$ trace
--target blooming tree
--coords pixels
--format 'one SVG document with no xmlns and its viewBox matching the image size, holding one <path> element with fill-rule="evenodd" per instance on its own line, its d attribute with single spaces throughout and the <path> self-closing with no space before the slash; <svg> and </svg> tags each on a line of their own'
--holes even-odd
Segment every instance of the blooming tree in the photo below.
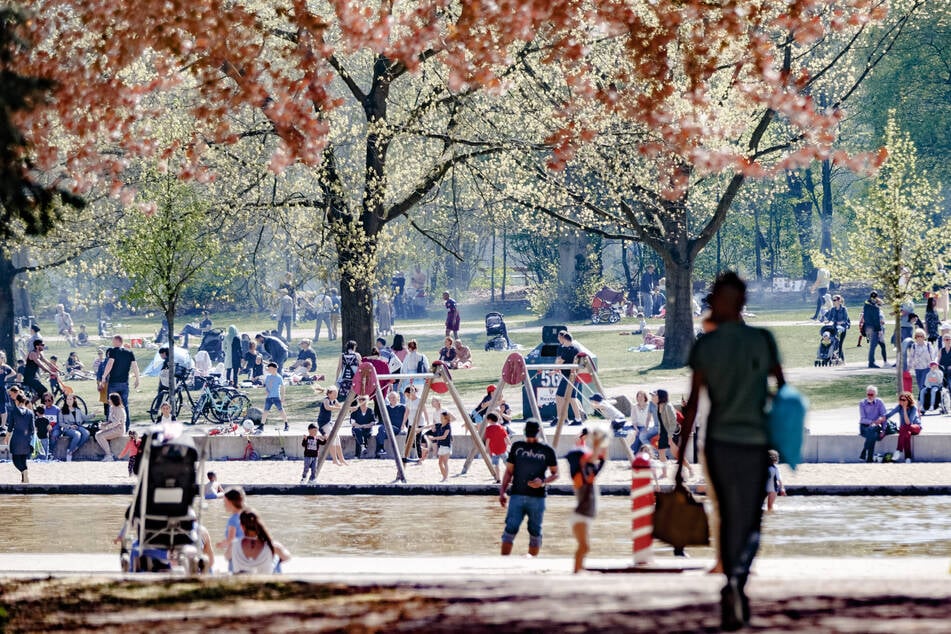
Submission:
<svg viewBox="0 0 951 634">
<path fill-rule="evenodd" d="M 203 158 L 210 146 L 239 142 L 245 132 L 234 125 L 250 108 L 261 113 L 278 139 L 268 162 L 275 173 L 302 166 L 317 174 L 320 194 L 312 200 L 333 232 L 342 282 L 344 332 L 366 346 L 372 337 L 366 269 L 373 266 L 380 229 L 390 220 L 407 214 L 434 189 L 451 168 L 499 153 L 499 144 L 459 136 L 459 99 L 477 92 L 504 97 L 512 88 L 508 69 L 521 66 L 528 42 L 544 53 L 539 62 L 561 74 L 561 91 L 548 113 L 557 122 L 541 140 L 549 149 L 545 168 L 562 169 L 603 132 L 605 119 L 637 129 L 625 146 L 628 152 L 650 158 L 657 166 L 652 192 L 622 205 L 648 214 L 630 234 L 646 242 L 679 268 L 671 281 L 677 290 L 689 283 L 690 262 L 724 217 L 733 194 L 746 178 L 764 173 L 764 158 L 778 155 L 777 169 L 828 156 L 840 112 L 837 101 L 823 110 L 809 97 L 809 89 L 828 69 L 807 70 L 795 62 L 835 33 L 858 33 L 887 14 L 884 0 L 731 0 L 712 4 L 705 0 L 590 2 L 586 0 L 245 0 L 224 5 L 215 0 L 33 0 L 25 37 L 36 45 L 11 62 L 55 83 L 53 99 L 19 118 L 38 169 L 78 193 L 103 184 L 131 200 L 120 179 L 130 153 L 164 157 L 182 147 L 190 159 L 181 169 L 181 176 L 206 178 Z M 387 163 L 398 129 L 425 115 L 440 117 L 442 130 L 420 149 L 428 158 L 404 189 L 392 191 Z M 185 87 L 192 96 L 187 104 L 197 123 L 193 137 L 170 148 L 157 141 L 152 129 L 166 103 L 149 95 Z M 699 177 L 732 171 L 712 220 L 693 239 L 669 225 L 686 226 L 687 194 Z M 392 92 L 404 77 L 428 71 L 442 88 L 420 92 L 417 107 L 393 122 Z M 355 103 L 361 112 L 360 139 L 347 148 L 333 141 L 335 111 Z M 347 181 L 338 169 L 359 147 L 363 158 L 359 182 Z M 682 326 L 684 289 L 672 298 L 673 326 Z M 772 142 L 765 130 L 779 120 L 792 132 Z M 593 59 L 592 46 L 612 42 L 609 58 Z M 741 105 L 732 117 L 720 117 L 726 101 Z M 682 358 L 686 350 L 675 342 L 669 356 Z"/>
</svg>

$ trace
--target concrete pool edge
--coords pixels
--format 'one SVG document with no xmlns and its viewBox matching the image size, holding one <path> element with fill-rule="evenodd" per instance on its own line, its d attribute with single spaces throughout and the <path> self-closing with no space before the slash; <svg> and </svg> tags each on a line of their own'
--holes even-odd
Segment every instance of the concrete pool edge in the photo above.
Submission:
<svg viewBox="0 0 951 634">
<path fill-rule="evenodd" d="M 498 494 L 498 484 L 436 484 L 414 483 L 366 484 L 326 484 L 308 485 L 286 484 L 248 484 L 240 484 L 248 494 L 302 496 L 329 495 L 427 496 L 493 496 Z M 905 484 L 883 485 L 801 485 L 787 484 L 786 489 L 789 496 L 889 496 L 900 497 L 951 496 L 951 485 L 909 485 Z M 132 483 L 118 484 L 0 484 L 0 495 L 132 495 Z M 631 488 L 626 485 L 609 484 L 601 486 L 601 494 L 608 496 L 628 496 Z M 549 486 L 549 494 L 557 496 L 574 495 L 570 485 L 561 484 Z M 662 484 L 660 490 L 672 490 L 673 484 Z"/>
</svg>

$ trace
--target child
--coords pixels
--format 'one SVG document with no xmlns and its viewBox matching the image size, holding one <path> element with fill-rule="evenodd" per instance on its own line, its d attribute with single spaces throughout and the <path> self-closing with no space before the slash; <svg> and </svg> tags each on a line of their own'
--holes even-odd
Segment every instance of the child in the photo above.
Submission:
<svg viewBox="0 0 951 634">
<path fill-rule="evenodd" d="M 498 467 L 499 462 L 507 453 L 511 444 L 511 440 L 506 430 L 500 423 L 499 415 L 495 412 L 490 412 L 485 418 L 488 424 L 484 433 L 484 437 L 491 459 L 493 466 Z"/>
<path fill-rule="evenodd" d="M 599 393 L 595 393 L 589 399 L 594 410 L 610 422 L 615 435 L 619 437 L 624 437 L 627 424 L 627 419 L 625 415 L 610 403 Z"/>
<path fill-rule="evenodd" d="M 243 538 L 244 534 L 240 522 L 240 516 L 245 507 L 245 493 L 241 487 L 235 487 L 226 491 L 224 495 L 224 508 L 230 515 L 225 527 L 225 537 L 220 543 L 216 544 L 216 548 L 224 550 L 225 558 L 230 562 L 233 545 L 239 540 Z M 232 572 L 232 568 L 229 562 L 229 572 Z"/>
<path fill-rule="evenodd" d="M 281 414 L 284 425 L 284 431 L 288 431 L 289 428 L 287 416 L 283 406 L 283 400 L 285 396 L 285 388 L 283 378 L 278 373 L 278 364 L 272 361 L 267 364 L 267 374 L 264 380 L 264 384 L 266 391 L 265 405 L 260 425 L 262 429 L 267 419 L 268 412 L 272 406 L 277 408 Z"/>
<path fill-rule="evenodd" d="M 767 511 L 772 512 L 777 495 L 785 496 L 786 492 L 780 477 L 778 468 L 779 454 L 777 450 L 769 450 L 768 453 L 772 464 L 768 467 L 767 494 Z"/>
<path fill-rule="evenodd" d="M 128 472 L 129 476 L 135 476 L 137 473 L 142 440 L 135 431 L 129 431 L 127 442 L 123 449 L 118 456 L 120 459 L 128 455 Z"/>
<path fill-rule="evenodd" d="M 939 405 L 941 389 L 943 385 L 944 377 L 943 373 L 937 361 L 930 361 L 929 370 L 923 382 L 923 387 L 919 394 L 919 412 L 925 412 Z"/>
<path fill-rule="evenodd" d="M 35 421 L 36 436 L 39 440 L 42 448 L 42 456 L 48 461 L 52 460 L 52 455 L 49 449 L 49 441 L 50 421 L 46 414 L 43 406 L 37 406 L 35 410 Z"/>
<path fill-rule="evenodd" d="M 85 324 L 81 324 L 79 327 L 79 332 L 77 336 L 77 341 L 79 346 L 86 346 L 89 342 L 88 335 Z"/>
<path fill-rule="evenodd" d="M 49 357 L 49 364 L 51 367 L 49 374 L 50 389 L 54 394 L 62 392 L 61 388 L 58 381 L 58 377 L 59 369 L 57 364 L 58 360 L 57 356 L 53 355 Z"/>
<path fill-rule="evenodd" d="M 304 465 L 300 484 L 308 483 L 313 485 L 316 481 L 316 466 L 319 453 L 319 447 L 325 443 L 324 439 L 318 432 L 317 424 L 312 423 L 308 425 L 308 435 L 303 438 L 302 443 L 304 450 Z M 309 481 L 307 477 L 308 469 L 310 473 Z"/>
<path fill-rule="evenodd" d="M 203 497 L 206 500 L 220 499 L 224 494 L 224 490 L 218 482 L 216 473 L 210 470 L 207 474 L 208 481 L 204 484 Z"/>
</svg>

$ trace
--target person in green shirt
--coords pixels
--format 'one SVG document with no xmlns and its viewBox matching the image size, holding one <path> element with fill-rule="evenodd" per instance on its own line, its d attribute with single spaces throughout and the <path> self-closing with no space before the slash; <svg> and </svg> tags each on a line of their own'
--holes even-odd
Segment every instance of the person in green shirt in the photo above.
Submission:
<svg viewBox="0 0 951 634">
<path fill-rule="evenodd" d="M 720 515 L 719 552 L 727 582 L 721 593 L 722 630 L 735 631 L 748 623 L 750 617 L 745 588 L 753 558 L 758 550 L 762 511 L 769 465 L 765 408 L 768 396 L 768 378 L 773 375 L 779 388 L 785 382 L 775 340 L 767 330 L 748 326 L 742 321 L 741 311 L 746 302 L 746 285 L 735 272 L 724 272 L 715 281 L 710 299 L 712 331 L 705 334 L 698 340 L 691 351 L 688 364 L 693 371 L 691 389 L 682 426 L 680 461 L 686 455 L 685 444 L 696 417 L 700 392 L 706 389 L 710 402 L 705 449 L 705 454 L 712 485 L 718 500 Z"/>
</svg>

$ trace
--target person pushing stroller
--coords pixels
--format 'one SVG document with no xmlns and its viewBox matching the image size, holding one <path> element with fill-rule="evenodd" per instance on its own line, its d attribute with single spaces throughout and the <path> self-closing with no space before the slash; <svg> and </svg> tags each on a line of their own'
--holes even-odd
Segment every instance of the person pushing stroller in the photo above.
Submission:
<svg viewBox="0 0 951 634">
<path fill-rule="evenodd" d="M 844 344 L 847 332 L 851 325 L 847 309 L 844 304 L 844 301 L 841 295 L 837 294 L 832 297 L 833 306 L 825 314 L 823 318 L 824 322 L 833 327 L 833 332 L 832 337 L 836 339 L 838 355 L 843 364 L 845 363 L 844 348 Z"/>
</svg>

